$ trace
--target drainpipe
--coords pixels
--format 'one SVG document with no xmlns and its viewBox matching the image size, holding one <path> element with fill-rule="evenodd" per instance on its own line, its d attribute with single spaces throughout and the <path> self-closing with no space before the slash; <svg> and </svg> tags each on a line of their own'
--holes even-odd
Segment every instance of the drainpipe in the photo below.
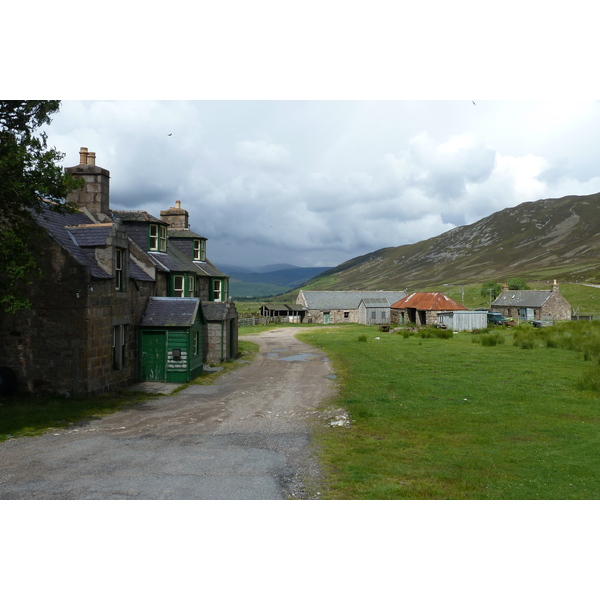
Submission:
<svg viewBox="0 0 600 600">
<path fill-rule="evenodd" d="M 221 361 L 225 360 L 224 359 L 224 321 L 221 321 Z"/>
</svg>

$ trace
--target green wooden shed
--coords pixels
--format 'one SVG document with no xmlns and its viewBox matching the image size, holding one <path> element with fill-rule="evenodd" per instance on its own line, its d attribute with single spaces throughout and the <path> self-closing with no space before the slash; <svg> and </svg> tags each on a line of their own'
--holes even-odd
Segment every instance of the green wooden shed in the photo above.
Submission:
<svg viewBox="0 0 600 600">
<path fill-rule="evenodd" d="M 151 297 L 140 322 L 139 359 L 139 372 L 141 381 L 163 381 L 175 383 L 186 383 L 203 373 L 203 326 L 205 321 L 200 300 L 196 298 L 162 297 Z"/>
</svg>

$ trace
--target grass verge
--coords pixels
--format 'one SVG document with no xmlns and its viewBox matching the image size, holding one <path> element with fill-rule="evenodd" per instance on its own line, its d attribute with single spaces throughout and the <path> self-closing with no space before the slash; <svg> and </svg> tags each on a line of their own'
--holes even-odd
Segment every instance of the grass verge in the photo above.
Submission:
<svg viewBox="0 0 600 600">
<path fill-rule="evenodd" d="M 325 429 L 319 441 L 324 465 L 329 475 L 327 498 L 337 499 L 600 499 L 600 408 L 599 391 L 582 385 L 587 369 L 599 371 L 582 352 L 568 345 L 575 339 L 584 339 L 590 354 L 596 347 L 592 339 L 600 335 L 584 326 L 568 331 L 569 323 L 562 333 L 559 326 L 526 332 L 538 343 L 519 344 L 520 331 L 496 330 L 488 343 L 484 337 L 462 332 L 449 338 L 381 333 L 372 328 L 315 330 L 299 333 L 299 338 L 323 349 L 331 357 L 340 382 L 339 405 L 347 410 L 353 422 L 351 429 Z M 542 343 L 546 336 L 554 342 Z"/>
</svg>

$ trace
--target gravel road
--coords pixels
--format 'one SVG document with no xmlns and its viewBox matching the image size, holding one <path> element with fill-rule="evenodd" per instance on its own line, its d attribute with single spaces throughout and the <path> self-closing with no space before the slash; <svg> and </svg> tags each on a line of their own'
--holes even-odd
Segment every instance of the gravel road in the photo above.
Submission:
<svg viewBox="0 0 600 600">
<path fill-rule="evenodd" d="M 193 385 L 172 396 L 164 396 L 78 427 L 52 430 L 42 436 L 10 439 L 0 445 L 0 499 L 255 499 L 318 498 L 319 468 L 310 446 L 310 423 L 319 423 L 324 427 L 323 413 L 315 409 L 335 392 L 334 375 L 326 355 L 294 338 L 299 329 L 283 328 L 244 338 L 259 344 L 260 352 L 255 361 L 219 378 L 214 386 Z"/>
</svg>

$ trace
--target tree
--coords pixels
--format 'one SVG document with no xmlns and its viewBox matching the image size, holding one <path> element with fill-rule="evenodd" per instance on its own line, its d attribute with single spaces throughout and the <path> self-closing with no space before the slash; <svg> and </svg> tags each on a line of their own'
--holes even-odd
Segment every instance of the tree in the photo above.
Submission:
<svg viewBox="0 0 600 600">
<path fill-rule="evenodd" d="M 502 285 L 495 281 L 490 281 L 483 284 L 480 292 L 482 297 L 489 298 L 491 304 L 491 299 L 495 298 L 501 293 L 502 289 Z"/>
<path fill-rule="evenodd" d="M 527 283 L 522 278 L 518 278 L 514 277 L 516 278 L 511 278 L 507 280 L 507 284 L 510 290 L 526 290 L 530 289 Z"/>
<path fill-rule="evenodd" d="M 52 121 L 50 116 L 59 110 L 60 101 L 37 101 L 1 100 L 0 105 L 0 258 L 2 269 L 0 273 L 0 311 L 15 313 L 30 306 L 22 285 L 31 284 L 35 275 L 39 272 L 34 250 L 30 243 L 31 231 L 33 223 L 33 213 L 39 213 L 44 205 L 54 211 L 63 212 L 73 210 L 65 201 L 68 193 L 81 185 L 75 178 L 68 174 L 57 164 L 65 156 L 54 148 L 47 148 L 47 134 L 36 130 Z"/>
</svg>

